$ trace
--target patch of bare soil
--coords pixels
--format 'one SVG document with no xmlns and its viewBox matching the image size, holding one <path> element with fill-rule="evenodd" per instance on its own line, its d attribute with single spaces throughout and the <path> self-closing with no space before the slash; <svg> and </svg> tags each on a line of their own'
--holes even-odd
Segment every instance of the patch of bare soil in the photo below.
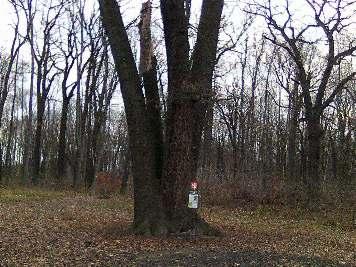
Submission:
<svg viewBox="0 0 356 267">
<path fill-rule="evenodd" d="M 95 266 L 356 266 L 356 234 L 354 230 L 321 225 L 312 220 L 296 220 L 280 214 L 278 215 L 240 209 L 226 209 L 217 207 L 205 208 L 201 212 L 207 220 L 225 232 L 225 236 L 220 238 L 174 237 L 164 239 L 139 237 L 131 234 L 129 228 L 132 216 L 132 202 L 123 196 L 109 199 L 98 199 L 92 196 L 77 194 L 64 194 L 51 198 L 15 198 L 13 202 L 9 196 L 5 200 L 0 196 L 0 266 L 86 266 L 90 265 Z"/>
</svg>

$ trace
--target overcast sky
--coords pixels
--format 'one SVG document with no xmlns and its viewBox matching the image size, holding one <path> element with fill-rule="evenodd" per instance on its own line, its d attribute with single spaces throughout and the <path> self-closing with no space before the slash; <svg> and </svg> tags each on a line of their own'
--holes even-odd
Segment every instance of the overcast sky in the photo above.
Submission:
<svg viewBox="0 0 356 267">
<path fill-rule="evenodd" d="M 13 25 L 16 18 L 13 9 L 7 0 L 0 0 L 0 46 L 1 50 L 5 49 L 8 50 L 11 44 L 11 41 L 13 37 L 13 30 L 11 25 Z M 224 12 L 235 25 L 237 29 L 241 25 L 244 16 L 237 6 L 238 2 L 241 7 L 246 0 L 225 0 L 225 5 Z M 298 10 L 295 15 L 293 21 L 294 24 L 301 24 L 313 18 L 311 11 L 304 0 L 290 0 L 291 10 Z M 139 13 L 142 3 L 147 0 L 120 0 L 124 21 L 128 22 L 137 17 Z M 260 36 L 265 28 L 266 30 L 266 25 L 260 20 L 254 23 L 255 26 L 250 29 L 250 34 Z M 198 20 L 200 5 L 201 7 L 201 0 L 193 0 L 192 20 L 196 22 Z M 156 19 L 160 16 L 159 4 L 159 0 L 153 0 L 153 18 Z M 353 22 L 355 22 L 353 35 L 355 36 L 356 28 L 356 13 L 353 7 L 348 13 L 353 14 Z M 278 5 L 285 5 L 285 0 L 273 0 L 271 4 Z M 97 5 L 97 0 L 87 0 L 87 6 L 92 6 Z M 28 50 L 27 52 L 25 47 L 22 52 L 24 57 L 29 56 Z M 351 1 L 349 0 L 341 0 L 344 1 Z"/>
<path fill-rule="evenodd" d="M 11 37 L 11 29 L 9 25 L 10 24 L 12 23 L 11 15 L 11 10 L 7 0 L 0 0 L 0 7 L 1 5 L 0 12 L 0 47 L 2 47 L 7 44 Z"/>
<path fill-rule="evenodd" d="M 2 50 L 9 51 L 13 34 L 12 24 L 14 24 L 16 17 L 14 16 L 14 12 L 7 0 L 0 0 L 0 49 Z M 225 5 L 224 12 L 226 16 L 233 23 L 233 27 L 239 28 L 245 16 L 239 9 L 238 4 L 242 7 L 244 1 L 252 2 L 249 0 L 225 0 Z M 293 20 L 293 24 L 303 24 L 314 19 L 311 11 L 304 0 L 290 0 L 291 6 L 291 10 L 297 10 L 296 15 Z M 125 21 L 128 22 L 135 18 L 139 15 L 141 4 L 147 0 L 121 0 L 121 10 Z M 265 23 L 261 19 L 257 19 L 249 31 L 251 42 L 256 37 L 257 41 L 261 36 L 266 27 Z M 193 0 L 192 19 L 193 24 L 198 21 L 199 11 L 201 4 L 201 0 Z M 156 19 L 160 17 L 159 0 L 153 0 L 153 19 Z M 29 47 L 27 46 L 21 50 L 20 58 L 29 61 L 30 57 Z M 350 9 L 348 12 L 353 13 L 353 21 L 355 24 L 353 27 L 355 29 L 352 33 L 354 39 L 356 35 L 356 12 Z M 87 6 L 92 6 L 97 5 L 97 0 L 87 0 Z M 285 0 L 272 0 L 272 4 L 285 4 Z M 236 60 L 235 56 L 231 57 L 231 55 L 225 57 L 225 61 L 227 62 Z M 309 35 L 314 38 L 318 35 L 311 32 Z M 225 83 L 229 83 L 229 82 L 225 76 Z M 355 70 L 356 68 L 356 64 L 354 64 Z M 118 98 L 117 94 L 114 98 Z M 351 1 L 349 0 L 341 0 L 344 1 Z M 24 29 L 22 31 L 24 34 Z"/>
<path fill-rule="evenodd" d="M 3 47 L 8 48 L 12 39 L 13 35 L 12 26 L 10 25 L 14 25 L 15 19 L 14 13 L 13 9 L 7 0 L 0 0 L 0 47 L 3 48 Z M 129 21 L 138 16 L 140 11 L 141 5 L 146 0 L 121 0 L 121 3 L 124 20 Z M 195 10 L 195 14 L 199 7 L 202 0 L 193 0 L 193 9 Z M 97 5 L 97 0 L 87 0 L 87 6 Z M 153 0 L 153 6 L 158 7 L 158 0 Z M 157 8 L 155 8 L 153 12 L 157 14 L 160 10 Z"/>
</svg>

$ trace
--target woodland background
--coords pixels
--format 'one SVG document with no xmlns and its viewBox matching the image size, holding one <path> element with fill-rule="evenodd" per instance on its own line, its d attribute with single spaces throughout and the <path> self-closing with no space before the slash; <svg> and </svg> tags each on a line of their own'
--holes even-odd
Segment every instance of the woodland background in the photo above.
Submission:
<svg viewBox="0 0 356 267">
<path fill-rule="evenodd" d="M 12 22 L 8 29 L 13 33 L 11 43 L 3 44 L 0 55 L 0 180 L 3 185 L 17 184 L 91 188 L 97 171 L 118 170 L 123 178 L 124 188 L 130 179 L 130 158 L 125 117 L 119 95 L 120 86 L 106 37 L 102 27 L 97 4 L 87 1 L 54 1 L 9 0 Z M 255 3 L 249 5 L 228 0 L 224 11 L 217 57 L 218 62 L 213 79 L 213 96 L 209 98 L 199 163 L 198 178 L 206 188 L 224 188 L 221 194 L 236 198 L 264 201 L 280 201 L 288 196 L 288 201 L 301 201 L 305 196 L 308 185 L 308 168 L 306 152 L 307 128 L 306 104 L 303 98 L 305 93 L 296 77 L 298 70 L 290 56 L 277 41 L 280 36 L 273 33 L 273 23 L 266 18 L 261 4 Z M 353 76 L 333 97 L 323 111 L 320 120 L 322 138 L 320 149 L 320 165 L 318 170 L 323 197 L 327 201 L 352 200 L 355 194 L 356 174 L 356 122 L 355 113 L 356 82 Z M 355 11 L 344 1 L 331 1 L 333 7 L 341 12 L 340 25 L 335 32 L 334 44 L 336 52 L 351 50 L 342 60 L 337 61 L 325 90 L 325 95 L 332 95 L 338 83 L 355 72 Z M 297 46 L 310 73 L 310 96 L 315 100 L 326 59 L 327 44 L 319 32 L 314 37 L 310 34 Z M 158 61 L 157 68 L 160 98 L 162 107 L 161 116 L 165 116 L 167 105 L 166 93 L 167 83 L 162 24 L 157 17 L 157 6 L 153 5 L 153 46 Z M 282 2 L 268 8 L 273 12 L 283 11 L 287 20 L 285 27 L 302 28 L 299 9 Z M 139 55 L 138 14 L 127 8 L 127 26 L 133 50 Z M 196 30 L 196 14 L 192 14 L 192 21 L 189 30 L 190 38 L 194 41 Z M 303 8 L 313 11 L 306 3 Z"/>
<path fill-rule="evenodd" d="M 0 266 L 96 265 L 222 266 L 356 266 L 356 68 L 356 3 L 348 0 L 262 1 L 211 0 L 195 1 L 188 0 L 152 1 L 152 25 L 149 9 L 141 9 L 141 1 L 116 0 L 1 0 L 0 48 Z M 186 204 L 190 183 L 196 176 L 201 197 L 199 210 L 188 209 Z M 121 179 L 108 179 L 110 172 Z M 104 182 L 95 177 L 100 172 Z M 173 153 L 166 153 L 168 146 Z"/>
</svg>

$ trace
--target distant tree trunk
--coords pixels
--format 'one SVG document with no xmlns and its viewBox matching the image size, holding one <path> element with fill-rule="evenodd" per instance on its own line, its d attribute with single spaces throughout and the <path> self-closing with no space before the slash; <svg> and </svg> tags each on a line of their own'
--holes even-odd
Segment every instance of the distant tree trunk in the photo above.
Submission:
<svg viewBox="0 0 356 267">
<path fill-rule="evenodd" d="M 68 143 L 66 139 L 67 133 L 67 126 L 68 114 L 71 100 L 74 95 L 74 91 L 77 87 L 80 92 L 80 83 L 86 64 L 82 64 L 82 57 L 84 52 L 83 43 L 84 42 L 83 38 L 80 39 L 81 45 L 80 49 L 76 49 L 77 44 L 75 36 L 74 30 L 77 25 L 76 20 L 72 18 L 71 24 L 66 35 L 66 42 L 64 42 L 64 49 L 61 49 L 64 60 L 64 67 L 62 68 L 56 66 L 63 76 L 61 81 L 62 101 L 62 107 L 59 134 L 59 140 L 57 150 L 57 160 L 56 173 L 57 183 L 60 183 L 65 174 L 64 170 L 66 169 L 65 160 L 68 158 L 66 149 Z M 76 81 L 70 84 L 68 82 L 69 77 L 75 65 L 77 62 L 76 71 Z M 73 181 L 74 185 L 76 181 L 77 169 L 78 162 L 74 162 L 74 173 Z M 82 7 L 80 2 L 79 11 L 82 12 Z M 83 31 L 83 25 L 81 25 L 81 34 Z M 80 94 L 79 93 L 78 100 L 80 100 Z M 75 132 L 78 132 L 77 126 Z M 71 12 L 70 16 L 74 16 Z M 77 161 L 76 157 L 73 161 Z M 80 16 L 81 20 L 82 16 Z"/>
<path fill-rule="evenodd" d="M 78 184 L 80 176 L 81 162 L 81 146 L 82 142 L 81 137 L 81 90 L 82 86 L 81 85 L 81 81 L 82 75 L 80 74 L 83 67 L 82 65 L 83 63 L 84 41 L 84 14 L 83 9 L 84 9 L 83 5 L 82 0 L 79 0 L 79 11 L 81 15 L 79 19 L 80 30 L 79 41 L 80 46 L 78 50 L 80 51 L 76 66 L 77 75 L 76 80 L 77 84 L 76 91 L 75 116 L 75 146 L 73 170 L 73 174 L 72 187 L 76 188 Z"/>
<path fill-rule="evenodd" d="M 129 176 L 130 172 L 130 162 L 131 162 L 130 158 L 130 154 L 127 147 L 126 147 L 123 152 L 123 163 L 121 175 L 122 181 L 120 191 L 123 195 L 124 194 L 127 192 Z"/>
<path fill-rule="evenodd" d="M 299 121 L 298 122 L 301 106 L 301 100 L 298 91 L 298 84 L 299 83 L 295 82 L 290 96 L 290 116 L 288 124 L 288 134 L 287 157 L 287 176 L 290 183 L 293 189 L 295 185 L 296 179 L 298 176 L 296 165 L 297 139 L 297 133 Z"/>
<path fill-rule="evenodd" d="M 351 159 L 355 153 L 353 153 L 353 149 L 352 136 L 352 132 L 355 132 L 355 127 L 352 126 L 352 120 L 349 119 L 349 122 L 347 122 L 348 114 L 348 110 L 341 110 L 342 108 L 338 106 L 337 115 L 337 122 L 338 120 L 337 130 L 333 133 L 337 136 L 336 141 L 333 137 L 330 141 L 331 142 L 333 155 L 333 170 L 334 180 L 338 187 L 341 196 L 346 192 L 352 187 L 352 169 L 353 163 Z"/>
<path fill-rule="evenodd" d="M 238 137 L 239 157 L 239 162 L 238 164 L 240 168 L 240 171 L 244 172 L 245 166 L 245 147 L 246 124 L 245 107 L 245 103 L 246 75 L 245 77 L 246 71 L 248 52 L 248 38 L 246 38 L 245 43 L 244 50 L 244 54 L 241 65 L 241 86 L 240 97 L 239 118 L 239 133 Z"/>
<path fill-rule="evenodd" d="M 95 174 L 95 169 L 93 145 L 97 146 L 93 141 L 93 137 L 96 141 L 96 133 L 93 132 L 92 127 L 96 122 L 92 120 L 92 116 L 94 113 L 94 97 L 99 86 L 99 80 L 101 72 L 102 72 L 104 63 L 107 59 L 107 49 L 104 45 L 104 51 L 101 55 L 100 52 L 103 46 L 99 46 L 94 39 L 91 42 L 91 57 L 88 70 L 87 69 L 88 74 L 86 82 L 85 96 L 81 118 L 81 160 L 83 165 L 82 168 L 82 175 L 84 179 L 85 186 L 89 189 L 92 185 L 94 180 Z M 106 73 L 105 76 L 107 80 L 108 73 Z M 100 57 L 99 62 L 95 61 Z M 102 101 L 99 105 L 103 105 Z M 103 38 L 102 36 L 99 37 Z"/>
<path fill-rule="evenodd" d="M 42 131 L 44 119 L 44 114 L 48 95 L 55 78 L 59 73 L 53 71 L 55 63 L 55 58 L 53 57 L 52 50 L 53 43 L 51 41 L 53 27 L 62 13 L 64 6 L 63 4 L 57 6 L 51 5 L 46 10 L 47 14 L 43 22 L 45 25 L 43 31 L 43 44 L 40 48 L 36 46 L 36 42 L 33 37 L 33 31 L 29 39 L 32 53 L 37 66 L 36 88 L 37 100 L 37 111 L 36 126 L 32 158 L 32 184 L 37 185 L 39 181 L 41 162 L 42 138 Z M 56 13 L 52 17 L 48 15 L 54 10 Z M 32 31 L 32 22 L 27 22 L 30 23 Z M 30 19 L 33 21 L 33 18 Z"/>
<path fill-rule="evenodd" d="M 10 170 L 11 166 L 11 149 L 14 132 L 14 121 L 15 103 L 17 96 L 17 89 L 18 69 L 18 62 L 19 58 L 17 57 L 15 70 L 14 85 L 14 93 L 12 101 L 10 116 L 9 134 L 8 135 L 6 148 L 5 157 L 5 170 L 7 178 L 7 184 L 9 180 L 9 177 L 11 174 Z"/>
<path fill-rule="evenodd" d="M 38 101 L 37 104 L 37 115 L 36 126 L 34 142 L 32 165 L 32 184 L 37 185 L 39 181 L 40 169 L 41 157 L 42 135 L 42 131 L 44 118 L 45 106 L 45 101 Z"/>
<path fill-rule="evenodd" d="M 216 150 L 217 156 L 216 166 L 217 172 L 217 176 L 220 182 L 223 182 L 223 179 L 225 175 L 225 161 L 224 157 L 225 145 L 225 138 L 224 134 L 222 134 L 217 136 L 218 140 L 217 141 L 217 152 Z"/>
<path fill-rule="evenodd" d="M 58 148 L 57 157 L 57 177 L 58 179 L 63 176 L 65 168 L 66 150 L 66 137 L 67 125 L 68 115 L 70 100 L 68 97 L 64 97 L 63 99 L 61 115 L 60 123 L 59 136 Z"/>
<path fill-rule="evenodd" d="M 73 189 L 77 187 L 80 176 L 80 162 L 81 142 L 82 144 L 81 137 L 81 119 L 82 121 L 81 114 L 81 99 L 80 92 L 81 86 L 80 81 L 77 86 L 76 92 L 76 96 L 75 113 L 76 114 L 75 119 L 75 152 L 74 159 L 75 163 L 73 166 L 73 179 L 72 183 Z"/>
<path fill-rule="evenodd" d="M 51 87 L 57 73 L 53 75 L 48 83 L 46 82 L 47 78 L 46 78 L 48 73 L 45 66 L 43 74 L 40 70 L 37 78 L 37 108 L 36 127 L 34 141 L 34 145 L 32 155 L 32 182 L 34 185 L 38 184 L 40 176 L 41 161 L 42 145 L 42 134 L 44 123 L 44 118 L 47 98 Z"/>
<path fill-rule="evenodd" d="M 28 116 L 26 121 L 24 139 L 24 146 L 23 161 L 22 176 L 24 181 L 30 178 L 32 176 L 29 174 L 33 172 L 30 168 L 31 164 L 31 146 L 33 142 L 33 134 L 32 130 L 33 124 L 32 126 L 33 118 L 33 94 L 34 84 L 35 66 L 35 62 L 34 57 L 32 54 L 31 60 L 31 64 L 30 85 L 29 99 L 28 108 Z"/>
<path fill-rule="evenodd" d="M 331 171 L 334 184 L 337 180 L 337 166 L 338 160 L 336 147 L 336 143 L 333 139 L 331 135 L 329 138 L 331 153 L 331 157 L 330 155 L 331 161 Z"/>
<path fill-rule="evenodd" d="M 247 126 L 246 127 L 246 139 L 247 144 L 246 145 L 247 149 L 246 158 L 246 167 L 250 170 L 255 170 L 255 166 L 256 153 L 255 149 L 256 137 L 255 120 L 256 120 L 255 116 L 256 112 L 255 107 L 256 96 L 256 92 L 258 85 L 258 78 L 260 74 L 260 68 L 262 56 L 264 52 L 265 43 L 263 38 L 260 49 L 257 49 L 260 47 L 256 47 L 255 56 L 255 61 L 253 69 L 251 85 L 251 95 L 248 102 L 248 111 L 246 121 Z"/>
<path fill-rule="evenodd" d="M 304 186 L 307 182 L 306 171 L 307 165 L 306 146 L 305 135 L 303 131 L 304 130 L 297 129 L 299 130 L 300 138 L 300 171 L 302 179 Z"/>
</svg>

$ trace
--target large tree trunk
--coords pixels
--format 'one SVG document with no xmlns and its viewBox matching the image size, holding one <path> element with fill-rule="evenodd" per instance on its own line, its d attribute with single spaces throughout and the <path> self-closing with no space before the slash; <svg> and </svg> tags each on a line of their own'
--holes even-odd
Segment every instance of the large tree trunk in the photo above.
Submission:
<svg viewBox="0 0 356 267">
<path fill-rule="evenodd" d="M 192 57 L 192 67 L 189 69 L 189 45 L 187 31 L 187 24 L 183 1 L 161 1 L 161 8 L 164 26 L 168 68 L 168 80 L 169 106 L 167 119 L 166 146 L 165 158 L 162 179 L 164 186 L 163 190 L 165 210 L 174 232 L 180 232 L 190 230 L 197 230 L 203 233 L 212 234 L 217 232 L 211 228 L 196 214 L 196 210 L 188 209 L 187 200 L 190 182 L 196 179 L 199 156 L 200 152 L 202 131 L 205 124 L 205 116 L 208 102 L 211 98 L 212 92 L 212 79 L 215 62 L 219 28 L 223 5 L 222 1 L 203 1 L 197 39 Z"/>
<path fill-rule="evenodd" d="M 320 162 L 320 152 L 322 137 L 322 131 L 320 121 L 320 116 L 316 115 L 311 115 L 307 117 L 307 133 L 306 140 L 307 144 L 306 148 L 307 152 L 307 189 L 309 200 L 309 204 L 316 205 L 319 203 L 321 190 L 321 179 L 319 170 Z"/>
<path fill-rule="evenodd" d="M 101 13 L 103 17 L 103 24 L 106 30 L 114 59 L 116 68 L 119 74 L 121 92 L 123 97 L 128 128 L 129 142 L 129 147 L 132 157 L 132 166 L 134 189 L 134 217 L 133 228 L 136 234 L 152 235 L 161 235 L 167 233 L 167 228 L 165 223 L 159 187 L 160 182 L 156 174 L 155 168 L 157 165 L 157 161 L 153 139 L 153 135 L 150 127 L 143 93 L 141 83 L 135 63 L 126 31 L 123 22 L 119 6 L 115 0 L 99 0 Z"/>
<path fill-rule="evenodd" d="M 140 80 L 118 4 L 115 0 L 99 0 L 103 23 L 108 36 L 119 77 L 126 115 L 129 135 L 129 148 L 132 154 L 132 168 L 134 184 L 134 231 L 139 234 L 152 234 L 157 235 L 169 232 L 179 232 L 197 229 L 210 234 L 212 229 L 197 215 L 196 210 L 188 209 L 187 202 L 190 181 L 195 179 L 196 175 L 206 108 L 206 99 L 210 99 L 211 89 L 211 82 L 215 61 L 218 33 L 223 1 L 204 1 L 203 5 L 196 46 L 190 63 L 189 57 L 188 24 L 183 0 L 161 1 L 161 8 L 163 20 L 167 53 L 169 106 L 166 124 L 166 141 L 163 162 L 163 170 L 161 162 L 162 156 L 160 146 L 161 131 L 155 132 L 156 126 L 161 124 L 158 109 L 152 103 L 158 102 L 158 97 L 154 67 L 150 66 L 152 73 L 145 71 L 144 82 L 146 93 L 146 102 L 142 89 Z"/>
</svg>

